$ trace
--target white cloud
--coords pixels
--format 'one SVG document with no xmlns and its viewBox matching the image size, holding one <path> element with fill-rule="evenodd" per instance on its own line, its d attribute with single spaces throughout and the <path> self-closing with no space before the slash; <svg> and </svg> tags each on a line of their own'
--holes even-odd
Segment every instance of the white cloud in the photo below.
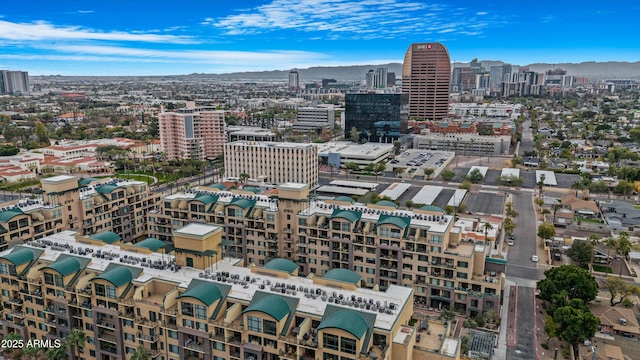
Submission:
<svg viewBox="0 0 640 360">
<path fill-rule="evenodd" d="M 476 12 L 476 15 L 481 16 L 486 15 L 489 13 L 482 11 L 480 12 Z"/>
<path fill-rule="evenodd" d="M 94 13 L 94 11 L 92 10 L 78 10 L 77 12 L 81 14 L 87 14 Z"/>
<path fill-rule="evenodd" d="M 145 33 L 131 33 L 114 31 L 110 32 L 104 32 L 73 26 L 57 26 L 43 21 L 39 21 L 32 23 L 17 23 L 0 20 L 0 39 L 18 41 L 62 40 L 96 40 L 119 41 L 162 43 L 174 43 L 183 44 L 196 43 L 191 37 L 170 35 L 161 35 Z"/>
<path fill-rule="evenodd" d="M 294 30 L 302 32 L 323 32 L 326 39 L 379 39 L 413 35 L 429 31 L 440 30 L 447 32 L 467 31 L 472 25 L 476 25 L 480 21 L 474 16 L 487 15 L 487 12 L 473 12 L 469 9 L 459 8 L 453 9 L 443 4 L 430 4 L 420 1 L 404 0 L 272 0 L 268 3 L 249 9 L 238 10 L 238 13 L 217 19 L 205 18 L 202 24 L 211 25 L 223 31 L 228 36 L 266 33 L 281 30 Z M 460 16 L 466 19 L 464 23 L 455 23 L 450 20 L 452 11 L 460 12 Z M 476 26 L 473 32 L 479 32 Z M 485 21 L 481 27 L 487 26 Z"/>
</svg>

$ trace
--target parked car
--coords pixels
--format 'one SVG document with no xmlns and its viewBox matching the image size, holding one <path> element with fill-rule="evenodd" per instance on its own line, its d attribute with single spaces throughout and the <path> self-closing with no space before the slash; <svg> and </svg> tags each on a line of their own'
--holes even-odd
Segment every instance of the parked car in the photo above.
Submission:
<svg viewBox="0 0 640 360">
<path fill-rule="evenodd" d="M 536 255 L 532 255 L 531 260 L 534 262 L 538 262 L 538 256 Z"/>
<path fill-rule="evenodd" d="M 510 239 L 509 241 L 508 239 L 508 244 L 509 246 L 513 246 L 514 244 L 514 240 Z"/>
</svg>

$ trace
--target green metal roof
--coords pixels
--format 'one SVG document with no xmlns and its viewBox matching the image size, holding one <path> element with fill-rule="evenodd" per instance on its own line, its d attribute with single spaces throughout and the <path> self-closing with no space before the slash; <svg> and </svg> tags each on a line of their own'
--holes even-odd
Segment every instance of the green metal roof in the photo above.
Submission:
<svg viewBox="0 0 640 360">
<path fill-rule="evenodd" d="M 420 210 L 430 211 L 444 213 L 444 210 L 436 206 L 432 205 L 425 205 L 420 208 Z"/>
<path fill-rule="evenodd" d="M 59 273 L 63 276 L 69 275 L 78 271 L 83 267 L 79 260 L 74 257 L 67 257 L 56 261 L 48 266 L 43 268 L 53 269 Z"/>
<path fill-rule="evenodd" d="M 256 202 L 256 200 L 245 199 L 237 198 L 233 198 L 229 205 L 233 205 L 238 206 L 244 209 L 246 209 L 250 208 L 254 206 Z"/>
<path fill-rule="evenodd" d="M 185 292 L 177 297 L 180 298 L 189 297 L 194 298 L 200 301 L 205 305 L 209 306 L 219 299 L 223 297 L 221 292 L 217 285 L 213 283 L 205 282 L 201 282 L 190 288 Z"/>
<path fill-rule="evenodd" d="M 223 191 L 227 189 L 223 184 L 218 183 L 214 184 L 207 187 L 214 188 L 215 188 Z"/>
<path fill-rule="evenodd" d="M 139 247 L 146 248 L 154 252 L 159 250 L 160 249 L 165 247 L 165 243 L 162 241 L 155 238 L 148 238 L 146 239 L 141 241 L 135 244 L 134 245 L 134 246 Z"/>
<path fill-rule="evenodd" d="M 255 194 L 260 194 L 258 193 L 262 192 L 259 188 L 253 187 L 246 187 L 241 190 L 245 191 L 249 191 L 254 193 Z"/>
<path fill-rule="evenodd" d="M 103 231 L 105 232 L 97 233 L 95 234 L 90 236 L 90 238 L 101 241 L 108 244 L 112 244 L 113 243 L 121 240 L 122 238 L 117 234 L 111 231 Z"/>
<path fill-rule="evenodd" d="M 398 205 L 390 201 L 386 200 L 381 200 L 374 204 L 380 206 L 382 206 L 393 207 L 394 209 L 398 208 Z"/>
<path fill-rule="evenodd" d="M 353 223 L 360 220 L 362 213 L 358 211 L 345 210 L 339 209 L 334 209 L 334 210 L 331 216 L 331 219 L 338 217 L 339 218 L 343 218 Z"/>
<path fill-rule="evenodd" d="M 403 229 L 407 228 L 410 224 L 411 219 L 409 217 L 405 217 L 390 215 L 380 215 L 379 219 L 377 224 L 380 225 L 387 224 L 391 224 L 399 227 Z"/>
<path fill-rule="evenodd" d="M 109 194 L 118 188 L 118 186 L 116 185 L 102 185 L 95 188 L 96 192 L 100 193 L 101 194 Z"/>
<path fill-rule="evenodd" d="M 133 275 L 128 268 L 123 266 L 124 267 L 116 267 L 104 272 L 100 275 L 95 278 L 98 279 L 102 279 L 107 281 L 114 285 L 117 288 L 125 284 L 130 283 L 133 279 Z"/>
<path fill-rule="evenodd" d="M 329 328 L 334 328 L 346 331 L 359 339 L 362 339 L 368 330 L 367 322 L 361 317 L 359 313 L 351 310 L 341 310 L 327 316 L 322 320 L 317 330 Z"/>
<path fill-rule="evenodd" d="M 20 249 L 15 249 L 9 254 L 2 256 L 1 259 L 5 259 L 17 266 L 33 261 L 35 257 L 33 252 L 30 249 L 22 248 Z"/>
<path fill-rule="evenodd" d="M 329 271 L 323 275 L 323 278 L 342 282 L 354 284 L 358 284 L 362 277 L 357 273 L 348 269 L 336 268 Z"/>
<path fill-rule="evenodd" d="M 471 127 L 471 123 L 462 123 L 461 126 L 461 128 L 469 128 Z"/>
<path fill-rule="evenodd" d="M 278 321 L 282 320 L 285 316 L 289 314 L 290 309 L 286 301 L 277 295 L 270 295 L 257 300 L 252 302 L 243 312 L 244 313 L 254 311 L 261 312 L 270 316 Z"/>
<path fill-rule="evenodd" d="M 206 205 L 213 203 L 215 203 L 218 199 L 220 197 L 207 194 L 199 194 L 199 195 L 195 197 L 192 201 L 197 201 L 201 202 Z"/>
<path fill-rule="evenodd" d="M 500 122 L 494 122 L 493 124 L 493 128 L 500 128 L 502 127 L 502 123 Z"/>
<path fill-rule="evenodd" d="M 439 125 L 441 127 L 447 127 L 449 126 L 448 122 L 444 121 L 442 122 L 440 122 Z"/>
<path fill-rule="evenodd" d="M 89 177 L 90 178 L 85 178 L 81 180 L 80 180 L 79 184 L 84 186 L 88 185 L 92 182 L 95 181 L 100 180 L 99 178 Z"/>
<path fill-rule="evenodd" d="M 338 201 L 351 203 L 355 203 L 355 200 L 349 197 L 345 196 L 339 196 L 334 199 L 336 201 Z"/>
<path fill-rule="evenodd" d="M 296 271 L 299 267 L 297 264 L 287 259 L 278 258 L 270 261 L 262 267 L 269 269 L 286 272 L 290 274 Z"/>
<path fill-rule="evenodd" d="M 8 222 L 13 218 L 16 216 L 25 214 L 20 210 L 18 209 L 14 209 L 10 210 L 7 210 L 0 213 L 0 222 Z"/>
</svg>

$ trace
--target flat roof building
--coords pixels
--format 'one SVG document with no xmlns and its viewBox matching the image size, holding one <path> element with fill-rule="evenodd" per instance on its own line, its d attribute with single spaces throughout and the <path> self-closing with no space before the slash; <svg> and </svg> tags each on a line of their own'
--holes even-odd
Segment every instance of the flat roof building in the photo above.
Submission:
<svg viewBox="0 0 640 360">
<path fill-rule="evenodd" d="M 262 178 L 266 183 L 277 184 L 292 182 L 308 184 L 312 189 L 318 186 L 318 149 L 315 144 L 285 143 L 241 141 L 224 144 L 224 154 L 225 176 L 239 177 L 243 174 L 248 174 L 250 178 Z"/>
<path fill-rule="evenodd" d="M 410 118 L 424 120 L 440 120 L 448 117 L 448 111 L 451 77 L 451 64 L 448 49 L 441 43 L 415 43 L 410 45 L 405 55 L 402 72 L 402 92 L 408 95 L 408 113 Z"/>
<path fill-rule="evenodd" d="M 159 115 L 158 124 L 162 151 L 166 153 L 168 160 L 179 159 L 192 159 L 203 160 L 217 157 L 223 153 L 223 146 L 226 141 L 225 126 L 225 112 L 211 107 L 198 107 L 196 108 L 184 108 L 173 111 L 162 111 Z"/>
</svg>

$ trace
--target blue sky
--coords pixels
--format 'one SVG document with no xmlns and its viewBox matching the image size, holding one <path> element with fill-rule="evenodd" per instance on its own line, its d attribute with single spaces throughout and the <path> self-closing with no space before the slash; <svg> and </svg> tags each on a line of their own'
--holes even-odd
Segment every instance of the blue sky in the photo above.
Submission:
<svg viewBox="0 0 640 360">
<path fill-rule="evenodd" d="M 540 0 L 528 2 L 515 1 L 395 0 L 266 0 L 262 1 L 194 0 L 181 1 L 113 0 L 108 1 L 70 0 L 32 0 L 28 1 L 6 1 L 0 9 L 0 69 L 25 70 L 34 75 L 156 75 L 271 70 L 287 70 L 293 68 L 402 62 L 407 47 L 414 42 L 442 42 L 448 47 L 452 61 L 468 61 L 476 57 L 482 60 L 501 60 L 522 65 L 535 62 L 640 61 L 640 27 L 638 23 L 640 0 Z"/>
</svg>

